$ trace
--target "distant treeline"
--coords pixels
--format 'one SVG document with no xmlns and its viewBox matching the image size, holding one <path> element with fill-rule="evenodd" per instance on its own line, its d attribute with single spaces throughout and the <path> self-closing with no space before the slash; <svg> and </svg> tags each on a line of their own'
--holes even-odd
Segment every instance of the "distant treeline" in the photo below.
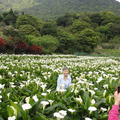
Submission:
<svg viewBox="0 0 120 120">
<path fill-rule="evenodd" d="M 24 14 L 24 12 L 20 15 L 12 10 L 11 8 L 9 12 L 5 12 L 0 15 L 0 19 L 1 31 L 2 31 L 4 36 L 3 37 L 4 41 L 6 44 L 6 46 L 12 45 L 14 42 L 14 51 L 12 51 L 13 49 L 9 50 L 13 52 L 15 52 L 16 46 L 18 42 L 24 41 L 26 45 L 30 47 L 33 45 L 35 45 L 42 48 L 42 54 L 62 53 L 67 54 L 83 51 L 81 52 L 92 52 L 96 46 L 97 44 L 105 42 L 109 43 L 114 43 L 119 44 L 120 42 L 120 16 L 117 16 L 112 12 L 111 11 L 99 13 L 100 12 L 92 13 L 84 13 L 78 14 L 76 13 L 72 14 L 68 13 L 60 17 L 59 17 L 55 20 L 49 22 L 43 21 L 37 18 L 27 14 Z M 5 48 L 0 51 L 2 51 L 6 52 L 7 49 L 11 47 L 5 47 Z M 21 51 L 24 52 L 24 48 L 21 48 Z"/>
<path fill-rule="evenodd" d="M 24 12 L 33 16 L 35 16 L 43 20 L 51 20 L 56 19 L 61 16 L 62 16 L 68 12 L 68 13 L 72 13 L 95 12 L 99 12 L 101 13 L 105 11 L 110 11 L 116 14 L 117 15 L 119 15 L 120 11 L 120 3 L 115 0 L 1 0 L 0 3 L 0 11 L 5 11 L 10 9 L 11 7 L 14 11 L 16 10 L 21 12 L 24 11 Z"/>
</svg>

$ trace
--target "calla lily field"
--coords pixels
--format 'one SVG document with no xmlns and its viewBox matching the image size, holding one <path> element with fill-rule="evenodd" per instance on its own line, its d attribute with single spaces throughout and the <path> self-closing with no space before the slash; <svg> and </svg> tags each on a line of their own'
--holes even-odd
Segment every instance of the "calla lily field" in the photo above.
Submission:
<svg viewBox="0 0 120 120">
<path fill-rule="evenodd" d="M 87 56 L 65 55 L 25 55 L 27 54 L 19 55 L 15 55 L 1 54 L 0 57 L 0 120 L 107 120 L 109 112 L 114 104 L 114 99 L 113 95 L 116 90 L 116 88 L 120 83 L 119 79 L 120 79 L 120 57 L 97 57 Z M 65 65 L 69 67 L 69 74 L 72 78 L 72 82 L 71 86 L 66 89 L 60 89 L 56 92 L 57 80 L 58 76 L 62 73 L 62 69 Z"/>
</svg>

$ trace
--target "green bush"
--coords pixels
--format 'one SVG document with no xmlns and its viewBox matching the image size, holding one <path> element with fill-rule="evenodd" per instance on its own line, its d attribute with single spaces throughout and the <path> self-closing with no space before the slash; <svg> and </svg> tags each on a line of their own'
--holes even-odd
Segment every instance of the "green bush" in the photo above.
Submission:
<svg viewBox="0 0 120 120">
<path fill-rule="evenodd" d="M 36 28 L 31 25 L 22 25 L 19 27 L 19 31 L 24 32 L 25 35 L 33 35 L 37 37 L 38 36 L 40 36 L 39 32 L 36 30 Z"/>
<path fill-rule="evenodd" d="M 76 44 L 76 38 L 71 34 L 63 30 L 59 31 L 59 32 L 57 36 L 57 38 L 59 42 L 59 46 L 57 50 L 56 51 L 56 52 L 66 54 L 70 53 L 74 53 L 76 50 L 76 46 L 75 48 Z"/>
<path fill-rule="evenodd" d="M 30 46 L 34 43 L 34 39 L 37 38 L 33 35 L 26 35 L 25 42 L 28 43 L 26 44 Z"/>
<path fill-rule="evenodd" d="M 120 36 L 118 35 L 113 38 L 109 40 L 109 43 L 120 44 Z"/>
<path fill-rule="evenodd" d="M 28 25 L 28 24 L 33 26 L 34 27 L 39 31 L 41 29 L 42 25 L 44 22 L 41 20 L 30 15 L 26 14 L 19 16 L 16 22 L 16 28 L 20 29 L 18 28 L 22 25 Z"/>
<path fill-rule="evenodd" d="M 40 46 L 42 49 L 42 54 L 50 54 L 54 53 L 57 48 L 58 48 L 59 43 L 57 39 L 50 35 L 45 35 L 47 36 L 37 37 L 32 39 L 31 42 L 33 44 L 37 46 Z"/>
<path fill-rule="evenodd" d="M 77 21 L 72 24 L 71 32 L 75 34 L 76 33 L 78 33 L 86 28 L 90 28 L 90 24 L 84 21 L 80 22 L 82 21 Z"/>
<path fill-rule="evenodd" d="M 57 34 L 57 30 L 56 26 L 54 26 L 50 23 L 45 23 L 41 29 L 40 32 L 41 36 L 46 35 L 56 36 Z"/>
<path fill-rule="evenodd" d="M 102 48 L 105 49 L 115 49 L 115 45 L 102 45 Z"/>
<path fill-rule="evenodd" d="M 79 51 L 88 52 L 94 51 L 94 49 L 98 42 L 98 37 L 96 33 L 97 32 L 95 32 L 92 30 L 87 28 L 82 31 L 81 32 L 78 37 L 77 43 L 77 47 Z"/>
</svg>

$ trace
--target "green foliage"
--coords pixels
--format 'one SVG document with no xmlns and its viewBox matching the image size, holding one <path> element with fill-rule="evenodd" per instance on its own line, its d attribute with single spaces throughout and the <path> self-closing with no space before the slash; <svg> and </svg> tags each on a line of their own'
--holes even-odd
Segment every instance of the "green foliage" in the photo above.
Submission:
<svg viewBox="0 0 120 120">
<path fill-rule="evenodd" d="M 120 34 L 120 25 L 118 25 L 115 23 L 114 23 L 110 25 L 110 29 L 111 33 L 115 36 L 119 34 Z"/>
<path fill-rule="evenodd" d="M 12 10 L 11 8 L 9 12 L 9 13 L 6 17 L 6 19 L 9 25 L 12 24 L 13 26 L 16 22 L 17 16 L 16 17 Z"/>
<path fill-rule="evenodd" d="M 71 27 L 72 34 L 73 33 L 75 33 L 73 34 L 78 33 L 86 28 L 90 28 L 90 24 L 84 21 L 80 22 L 82 21 L 77 21 L 73 23 Z"/>
<path fill-rule="evenodd" d="M 35 28 L 31 25 L 22 25 L 19 27 L 19 31 L 24 33 L 26 35 L 33 35 L 37 37 L 38 36 L 40 36 L 39 32 L 35 29 L 37 28 Z"/>
<path fill-rule="evenodd" d="M 41 36 L 46 35 L 56 36 L 57 34 L 57 30 L 56 26 L 54 26 L 50 23 L 45 23 L 42 28 L 40 32 Z"/>
<path fill-rule="evenodd" d="M 109 28 L 110 28 L 110 26 L 114 23 L 111 22 L 106 25 L 105 26 Z"/>
<path fill-rule="evenodd" d="M 115 44 L 120 44 L 120 36 L 118 35 L 114 37 L 109 40 L 110 43 Z"/>
<path fill-rule="evenodd" d="M 17 31 L 15 31 L 13 27 L 11 27 L 7 29 L 3 29 L 3 35 L 5 35 L 11 37 L 15 37 L 17 33 Z"/>
<path fill-rule="evenodd" d="M 27 14 L 25 14 L 20 16 L 19 16 L 16 22 L 16 27 L 18 28 L 22 25 L 28 25 L 28 24 L 34 27 L 38 30 L 40 30 L 42 26 L 43 23 L 45 23 L 41 21 L 43 20 L 39 20 L 39 19 Z"/>
<path fill-rule="evenodd" d="M 103 34 L 99 32 L 97 32 L 97 34 L 99 37 L 99 43 L 101 43 L 108 42 L 108 38 L 103 32 Z"/>
<path fill-rule="evenodd" d="M 28 44 L 26 45 L 32 46 L 30 45 L 34 44 L 34 39 L 37 38 L 33 35 L 26 35 L 25 40 L 25 42 Z"/>
<path fill-rule="evenodd" d="M 2 22 L 2 18 L 3 19 L 1 15 L 0 16 L 0 22 Z"/>
<path fill-rule="evenodd" d="M 41 47 L 42 49 L 42 54 L 51 54 L 55 52 L 55 51 L 58 47 L 59 43 L 57 39 L 50 35 L 45 35 L 47 36 L 37 37 L 34 39 L 32 39 L 31 43 L 32 41 L 32 45 L 33 44 Z"/>
<path fill-rule="evenodd" d="M 103 49 L 115 49 L 115 45 L 101 45 Z"/>
<path fill-rule="evenodd" d="M 10 8 L 13 8 L 14 10 L 21 11 L 22 14 L 23 10 L 25 13 L 33 15 L 38 17 L 44 20 L 48 20 L 55 19 L 69 12 L 69 13 L 92 12 L 96 12 L 111 11 L 119 15 L 120 9 L 120 7 L 119 2 L 118 2 L 114 0 L 100 0 L 94 1 L 96 0 L 90 0 L 92 1 L 86 0 L 82 1 L 76 0 L 72 1 L 74 0 L 59 1 L 53 0 L 20 0 L 1 0 L 0 9 L 1 13 L 7 10 L 9 11 Z"/>
<path fill-rule="evenodd" d="M 101 23 L 101 17 L 100 13 L 93 13 L 90 17 L 93 23 L 97 23 L 99 26 Z"/>
<path fill-rule="evenodd" d="M 111 22 L 115 21 L 116 18 L 114 13 L 110 11 L 106 12 L 103 12 L 101 15 L 102 22 L 101 25 L 105 25 Z"/>
<path fill-rule="evenodd" d="M 70 13 L 66 13 L 64 16 L 60 17 L 56 20 L 57 25 L 59 26 L 63 26 L 63 27 L 67 26 L 72 25 L 73 21 L 73 17 Z M 75 16 L 75 18 L 76 18 L 76 17 Z"/>
<path fill-rule="evenodd" d="M 59 46 L 57 50 L 57 52 L 62 53 L 68 54 L 69 53 L 74 53 L 72 52 L 76 51 L 75 44 L 76 46 L 76 38 L 69 33 L 61 30 L 60 32 L 59 30 L 59 34 L 58 32 L 57 38 L 59 42 Z"/>
<path fill-rule="evenodd" d="M 2 19 L 3 22 L 5 22 L 5 24 L 13 26 L 15 25 L 17 18 L 16 14 L 14 13 L 12 9 L 11 8 L 9 12 L 6 12 L 2 13 L 3 18 Z"/>
<path fill-rule="evenodd" d="M 102 33 L 103 34 L 107 37 L 107 41 L 102 41 L 104 42 L 108 42 L 110 38 L 114 37 L 113 36 L 112 32 L 109 30 L 111 29 L 105 26 L 100 26 L 98 30 L 98 32 Z"/>
<path fill-rule="evenodd" d="M 13 39 L 15 40 L 14 42 L 13 40 L 14 44 L 17 43 L 15 41 L 23 40 L 25 39 L 25 36 L 23 32 L 21 31 L 19 31 L 13 28 L 14 27 L 10 27 L 7 29 L 3 29 L 2 33 L 3 31 L 3 35 L 8 36 L 11 38 L 15 38 Z M 6 42 L 5 40 L 6 43 L 12 43 L 12 41 L 8 40 L 8 37 Z M 5 38 L 5 37 L 4 36 L 4 38 Z"/>
<path fill-rule="evenodd" d="M 116 35 L 118 40 L 118 36 L 120 33 L 120 16 L 115 16 L 115 14 L 111 11 L 99 13 L 100 12 L 92 13 L 85 13 L 87 12 L 81 13 L 73 13 L 75 14 L 67 13 L 57 19 L 50 22 L 46 22 L 27 14 L 24 14 L 24 11 L 18 18 L 18 12 L 16 11 L 13 12 L 11 8 L 9 12 L 5 12 L 0 16 L 0 20 L 2 20 L 1 25 L 3 29 L 3 34 L 6 36 L 4 37 L 13 37 L 14 41 L 18 41 L 20 40 L 24 41 L 30 46 L 33 44 L 39 46 L 43 45 L 43 53 L 45 54 L 54 52 L 67 54 L 69 53 L 80 52 L 85 51 L 83 52 L 88 52 L 93 51 L 95 46 L 100 43 L 103 42 L 108 42 L 112 40 L 114 37 L 114 40 L 112 41 L 119 42 L 119 40 L 115 41 Z M 40 40 L 44 37 L 40 37 L 40 35 L 42 36 L 49 35 L 55 37 L 59 41 L 59 45 L 57 45 L 55 49 L 54 46 L 52 52 L 46 50 L 49 50 L 44 46 L 46 45 L 40 42 Z M 88 35 L 82 32 L 86 29 L 89 29 L 91 32 L 91 29 L 94 33 L 96 32 L 99 37 L 93 39 L 90 34 Z M 20 29 L 18 30 L 4 25 L 6 24 L 13 26 L 16 22 L 16 27 Z M 16 44 L 12 42 L 7 38 L 6 43 L 11 43 L 9 44 L 15 45 Z M 46 44 L 52 44 L 47 41 L 46 38 L 44 40 Z M 95 39 L 97 39 L 97 42 L 95 42 Z M 88 33 L 90 33 L 89 30 Z M 90 37 L 90 41 L 89 40 Z"/>
<path fill-rule="evenodd" d="M 9 13 L 10 12 L 5 12 L 3 13 L 2 14 L 3 18 L 7 18 L 6 17 Z"/>
<path fill-rule="evenodd" d="M 80 21 L 84 21 L 90 23 L 91 23 L 91 19 L 90 19 L 89 15 L 88 15 L 85 13 L 80 13 L 79 18 Z"/>
<path fill-rule="evenodd" d="M 89 52 L 94 50 L 94 49 L 98 42 L 98 38 L 97 34 L 92 30 L 87 28 L 82 31 L 81 32 L 78 37 L 79 37 L 77 41 L 77 46 L 79 51 Z"/>
</svg>

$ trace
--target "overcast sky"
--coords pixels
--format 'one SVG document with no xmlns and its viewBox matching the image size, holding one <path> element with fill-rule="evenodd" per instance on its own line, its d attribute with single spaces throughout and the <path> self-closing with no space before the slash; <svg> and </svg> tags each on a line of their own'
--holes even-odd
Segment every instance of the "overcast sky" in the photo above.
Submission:
<svg viewBox="0 0 120 120">
<path fill-rule="evenodd" d="M 115 0 L 119 2 L 120 2 L 120 0 Z"/>
</svg>

